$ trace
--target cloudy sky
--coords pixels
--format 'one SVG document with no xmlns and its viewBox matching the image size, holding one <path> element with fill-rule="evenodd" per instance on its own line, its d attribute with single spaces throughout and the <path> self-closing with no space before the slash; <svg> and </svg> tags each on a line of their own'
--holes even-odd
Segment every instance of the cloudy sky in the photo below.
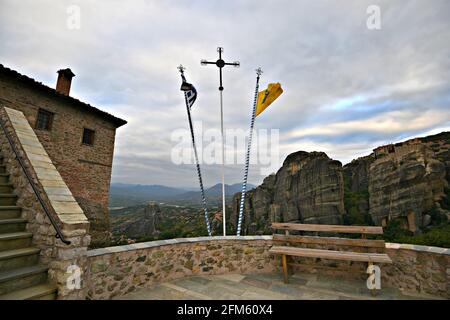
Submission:
<svg viewBox="0 0 450 320">
<path fill-rule="evenodd" d="M 188 128 L 183 96 L 179 90 L 180 80 L 176 67 L 181 63 L 186 66 L 188 80 L 194 83 L 200 94 L 192 112 L 194 119 L 205 131 L 220 128 L 217 67 L 200 67 L 200 59 L 216 60 L 216 46 L 225 47 L 224 58 L 229 61 L 240 60 L 241 68 L 224 68 L 224 85 L 225 127 L 231 129 L 248 129 L 255 82 L 255 68 L 261 66 L 264 71 L 261 81 L 262 87 L 271 82 L 281 82 L 285 92 L 273 105 L 257 118 L 256 129 L 279 129 L 279 158 L 281 162 L 289 153 L 300 150 L 323 151 L 344 164 L 357 157 L 368 154 L 378 145 L 450 129 L 450 0 L 393 1 L 362 0 L 328 1 L 264 1 L 260 0 L 190 1 L 161 0 L 157 1 L 26 1 L 0 0 L 0 63 L 54 87 L 57 69 L 69 67 L 75 72 L 71 95 L 127 120 L 128 124 L 118 130 L 113 168 L 113 182 L 119 182 L 194 187 L 197 179 L 193 165 L 178 165 L 173 161 L 172 152 L 178 143 L 173 138 L 173 133 Z M 368 5 L 378 5 L 381 13 L 381 30 L 368 30 Z M 206 186 L 220 181 L 220 166 L 204 163 L 203 168 Z M 226 182 L 233 183 L 241 181 L 242 164 L 226 166 Z M 258 164 L 251 166 L 249 181 L 258 184 L 264 177 Z M 79 28 L 73 26 L 74 8 L 80 12 Z M 235 149 L 229 144 L 230 153 Z"/>
</svg>

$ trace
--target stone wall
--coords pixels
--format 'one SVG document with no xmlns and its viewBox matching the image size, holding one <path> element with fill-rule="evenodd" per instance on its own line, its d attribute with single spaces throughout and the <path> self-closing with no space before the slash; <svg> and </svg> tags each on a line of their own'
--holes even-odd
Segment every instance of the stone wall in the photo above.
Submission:
<svg viewBox="0 0 450 320">
<path fill-rule="evenodd" d="M 404 292 L 427 294 L 434 296 L 439 296 L 450 299 L 450 249 L 415 245 L 391 243 L 386 243 L 386 252 L 394 262 L 390 265 L 386 265 L 382 267 L 382 285 L 389 287 L 401 288 Z"/>
<path fill-rule="evenodd" d="M 139 287 L 143 287 L 170 280 L 198 274 L 214 274 L 237 273 L 245 274 L 254 273 L 267 273 L 274 272 L 279 264 L 276 259 L 267 253 L 271 245 L 271 236 L 251 236 L 243 237 L 229 236 L 208 238 L 209 237 L 177 239 L 156 241 L 98 249 L 88 251 L 90 275 L 88 277 L 89 288 L 88 293 L 88 299 L 109 299 L 132 291 Z"/>
<path fill-rule="evenodd" d="M 56 220 L 67 240 L 71 241 L 70 245 L 65 244 L 55 237 L 56 232 L 50 221 L 39 202 L 5 135 L 0 127 L 0 146 L 7 172 L 11 174 L 9 178 L 14 187 L 14 193 L 18 196 L 17 203 L 22 209 L 22 217 L 28 220 L 27 230 L 33 234 L 32 243 L 40 249 L 40 263 L 49 266 L 49 279 L 58 286 L 58 299 L 81 299 L 85 297 L 84 282 L 79 290 L 67 290 L 66 281 L 70 273 L 66 273 L 68 265 L 76 265 L 80 267 L 83 277 L 87 272 L 87 249 L 90 239 L 88 233 L 89 223 L 50 159 L 21 111 L 1 107 L 0 112 L 0 119 L 5 125 L 15 145 L 44 201 L 53 213 L 52 217 Z"/>
<path fill-rule="evenodd" d="M 226 237 L 171 239 L 98 249 L 88 251 L 89 267 L 88 284 L 88 299 L 110 299 L 116 296 L 120 296 L 137 289 L 178 278 L 199 274 L 252 273 L 264 273 L 281 272 L 279 256 L 273 257 L 267 252 L 272 245 L 272 236 L 245 236 L 241 237 L 230 236 Z M 390 265 L 380 265 L 382 274 L 382 287 L 396 287 L 410 295 L 416 294 L 450 298 L 450 249 L 388 243 L 385 250 L 394 262 Z M 344 268 L 340 268 L 339 261 L 317 261 L 313 259 L 305 259 L 295 272 L 328 274 L 339 277 L 343 275 L 346 277 L 366 281 L 366 263 L 354 263 L 344 262 Z"/>
<path fill-rule="evenodd" d="M 69 188 L 91 223 L 92 247 L 106 246 L 110 243 L 108 201 L 115 137 L 116 125 L 103 116 L 88 111 L 88 106 L 77 103 L 68 97 L 47 91 L 37 89 L 35 84 L 29 84 L 12 77 L 5 73 L 0 72 L 0 102 L 7 107 L 22 111 Z M 53 113 L 53 119 L 50 131 L 35 128 L 38 111 L 41 108 Z M 94 145 L 89 145 L 82 144 L 83 128 L 95 130 Z"/>
</svg>

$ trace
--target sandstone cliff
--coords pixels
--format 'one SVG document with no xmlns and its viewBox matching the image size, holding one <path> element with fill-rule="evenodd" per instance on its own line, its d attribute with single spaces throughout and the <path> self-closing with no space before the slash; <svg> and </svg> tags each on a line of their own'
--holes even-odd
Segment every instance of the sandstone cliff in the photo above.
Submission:
<svg viewBox="0 0 450 320">
<path fill-rule="evenodd" d="M 289 155 L 276 175 L 268 176 L 260 186 L 248 192 L 245 203 L 244 232 L 249 234 L 260 233 L 270 233 L 269 225 L 273 221 L 335 224 L 339 223 L 368 225 L 372 224 L 384 226 L 393 220 L 399 221 L 403 228 L 415 232 L 426 226 L 449 218 L 450 208 L 450 132 L 445 132 L 436 135 L 413 139 L 400 143 L 378 147 L 368 156 L 359 158 L 342 167 L 340 162 L 330 159 L 325 153 L 319 152 L 308 153 L 301 151 Z M 239 209 L 240 192 L 233 197 L 233 212 L 229 221 L 235 226 Z"/>
<path fill-rule="evenodd" d="M 369 213 L 375 225 L 385 225 L 393 219 L 399 220 L 403 228 L 416 232 L 429 224 L 441 219 L 443 215 L 448 214 L 448 191 L 450 163 L 449 149 L 450 145 L 450 133 L 446 132 L 440 134 L 422 138 L 413 139 L 400 143 L 383 146 L 375 149 L 367 172 L 369 199 Z"/>
<path fill-rule="evenodd" d="M 245 200 L 244 234 L 270 232 L 269 227 L 271 221 L 298 221 L 306 223 L 338 224 L 342 222 L 344 211 L 343 198 L 344 194 L 342 164 L 338 161 L 332 160 L 323 152 L 309 152 L 299 151 L 288 156 L 280 169 L 275 175 L 271 175 L 266 178 L 262 185 L 248 192 Z M 239 209 L 240 193 L 233 197 L 233 212 L 230 218 L 232 225 L 236 224 Z"/>
<path fill-rule="evenodd" d="M 376 225 L 386 225 L 391 219 L 400 219 L 403 226 L 413 232 L 417 231 L 426 224 L 426 215 L 431 212 L 435 204 L 439 203 L 444 195 L 444 188 L 446 187 L 445 166 L 442 162 L 434 158 L 434 152 L 424 144 L 419 143 L 414 145 L 398 147 L 394 152 L 376 160 L 371 164 L 369 174 L 369 212 Z"/>
<path fill-rule="evenodd" d="M 346 212 L 344 223 L 349 224 L 358 224 L 362 225 L 366 224 L 370 224 L 371 220 L 369 213 L 369 173 L 370 165 L 374 158 L 371 156 L 357 158 L 343 167 L 344 179 L 344 205 Z"/>
</svg>

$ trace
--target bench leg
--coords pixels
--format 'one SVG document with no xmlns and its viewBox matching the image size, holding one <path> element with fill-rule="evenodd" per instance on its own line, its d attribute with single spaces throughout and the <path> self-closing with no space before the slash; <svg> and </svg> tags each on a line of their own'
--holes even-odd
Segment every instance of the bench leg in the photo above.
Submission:
<svg viewBox="0 0 450 320">
<path fill-rule="evenodd" d="M 286 255 L 283 254 L 282 257 L 282 266 L 284 277 L 284 283 L 288 284 L 288 274 L 287 259 Z"/>
</svg>

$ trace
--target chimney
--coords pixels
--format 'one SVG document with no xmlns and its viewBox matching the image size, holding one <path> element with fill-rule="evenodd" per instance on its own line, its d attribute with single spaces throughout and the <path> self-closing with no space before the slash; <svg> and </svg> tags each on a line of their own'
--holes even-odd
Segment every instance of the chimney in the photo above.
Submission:
<svg viewBox="0 0 450 320">
<path fill-rule="evenodd" d="M 56 91 L 60 93 L 68 96 L 70 92 L 71 83 L 72 79 L 75 75 L 69 68 L 65 69 L 62 69 L 58 71 L 57 70 L 58 76 L 56 87 Z"/>
</svg>

